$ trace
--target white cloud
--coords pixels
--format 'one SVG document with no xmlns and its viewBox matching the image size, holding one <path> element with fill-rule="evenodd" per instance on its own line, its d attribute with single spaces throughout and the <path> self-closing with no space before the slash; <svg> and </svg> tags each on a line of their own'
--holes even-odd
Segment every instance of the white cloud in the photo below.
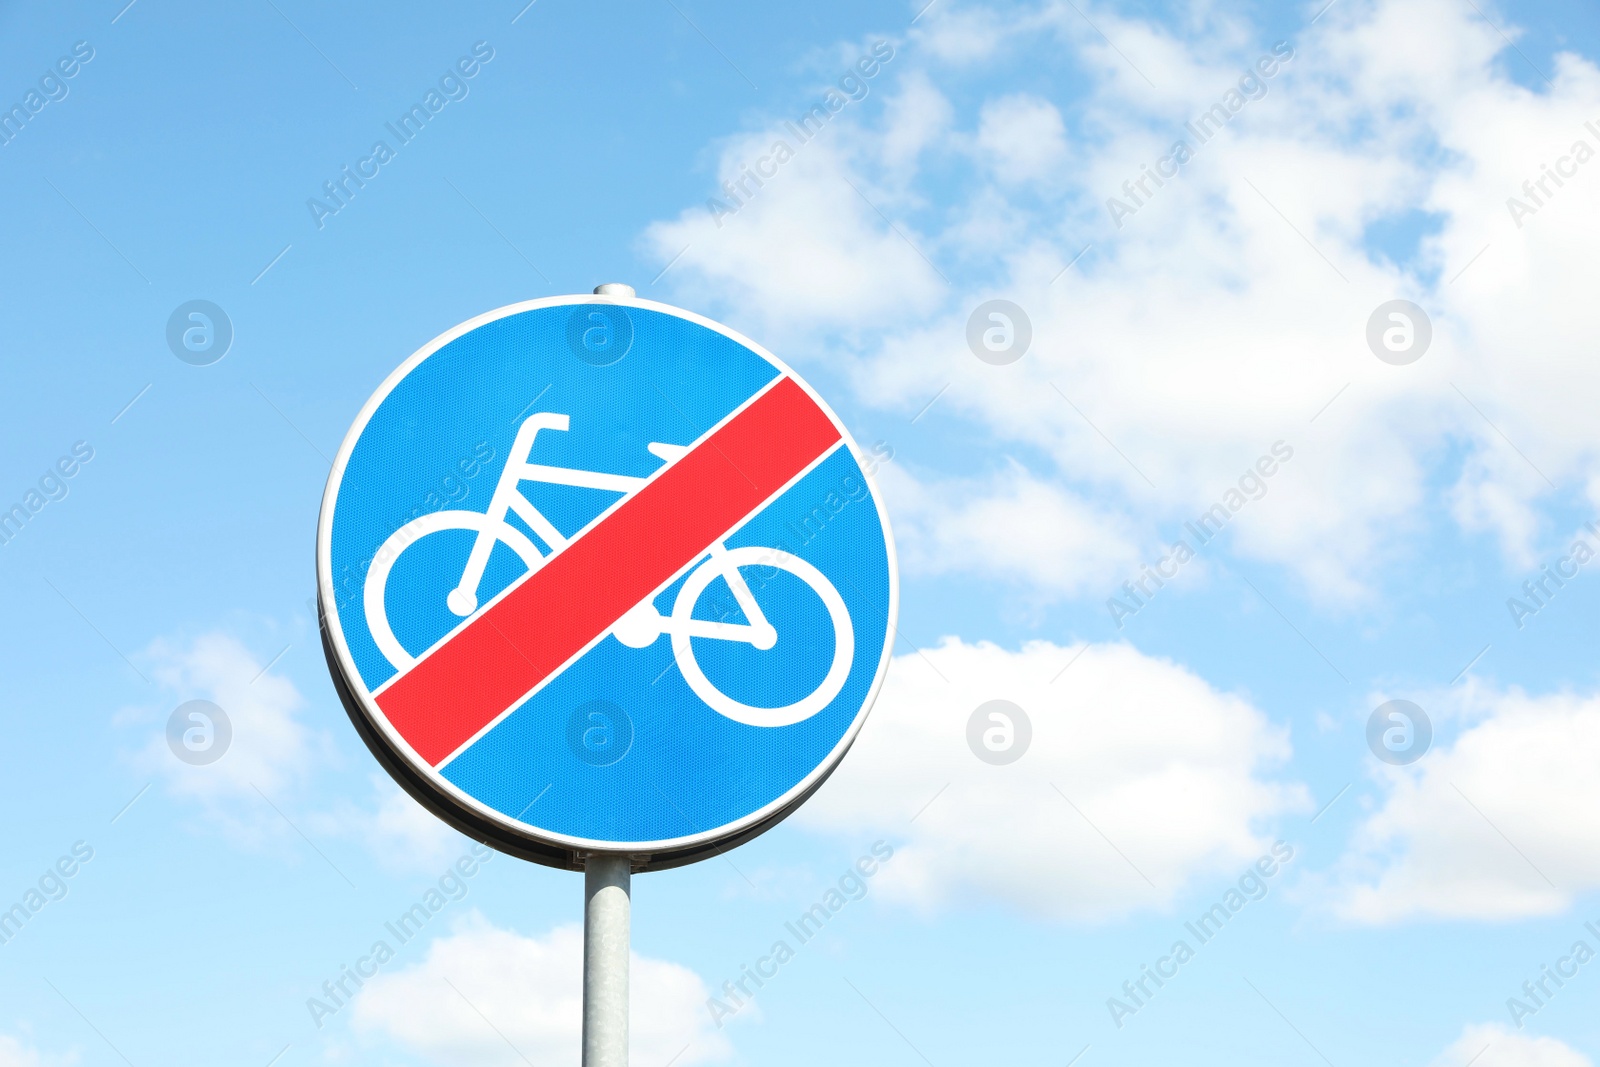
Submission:
<svg viewBox="0 0 1600 1067">
<path fill-rule="evenodd" d="M 985 478 L 921 482 L 903 466 L 885 468 L 876 477 L 888 496 L 901 564 L 911 575 L 968 572 L 1034 584 L 1040 598 L 1112 589 L 1138 565 L 1131 534 L 1121 516 L 1097 508 L 1078 496 L 1037 478 L 1013 461 Z"/>
<path fill-rule="evenodd" d="M 78 1056 L 74 1055 L 63 1058 L 46 1058 L 35 1049 L 10 1035 L 0 1034 L 0 1067 L 53 1067 L 57 1064 L 66 1065 L 76 1062 Z"/>
<path fill-rule="evenodd" d="M 1015 651 L 948 638 L 936 648 L 895 658 L 883 691 L 849 758 L 796 818 L 815 828 L 852 835 L 881 834 L 897 846 L 875 882 L 887 896 L 930 909 L 972 899 L 995 899 L 1047 918 L 1092 921 L 1168 905 L 1196 878 L 1229 873 L 1266 851 L 1274 818 L 1309 806 L 1302 786 L 1269 780 L 1265 773 L 1291 754 L 1287 736 L 1240 696 L 1217 692 L 1188 670 L 1120 644 L 1062 647 L 1040 641 Z M 1004 766 L 986 765 L 967 746 L 968 719 L 979 705 L 995 698 L 1019 704 L 1032 721 L 1032 743 L 1021 760 Z"/>
<path fill-rule="evenodd" d="M 1007 38 L 1017 31 L 1003 16 L 992 8 L 975 5 L 952 6 L 947 3 L 940 5 L 944 10 L 931 6 L 923 8 L 919 0 L 919 8 L 929 16 L 914 33 L 912 47 L 945 62 L 957 65 L 971 65 L 991 58 Z"/>
<path fill-rule="evenodd" d="M 308 814 L 306 825 L 317 833 L 350 839 L 366 848 L 386 870 L 404 873 L 436 873 L 450 864 L 470 846 L 470 841 L 419 804 L 386 775 L 376 773 L 369 776 L 371 795 L 370 805 L 360 805 L 347 801 L 337 802 L 331 811 Z"/>
<path fill-rule="evenodd" d="M 142 654 L 154 679 L 167 694 L 166 704 L 118 717 L 138 722 L 152 736 L 135 758 L 142 767 L 162 778 L 171 794 L 199 802 L 210 816 L 249 836 L 259 832 L 264 825 L 282 821 L 262 802 L 261 793 L 282 804 L 329 758 L 329 740 L 304 722 L 305 701 L 292 681 L 230 634 L 211 631 L 185 644 L 159 639 Z M 222 709 L 232 733 L 223 756 L 209 764 L 193 765 L 176 758 L 166 741 L 168 718 L 178 706 L 193 700 L 208 700 Z M 213 736 L 219 743 L 223 732 L 214 728 Z"/>
<path fill-rule="evenodd" d="M 1121 190 L 1187 134 L 1182 123 L 1219 101 L 1275 42 L 1255 26 L 1210 10 L 1194 12 L 1182 31 L 1088 7 L 1125 59 L 1064 2 L 1010 12 L 985 7 L 930 11 L 881 78 L 901 80 L 886 109 L 869 100 L 826 132 L 719 232 L 699 207 L 648 231 L 662 262 L 691 245 L 666 280 L 698 306 L 725 307 L 739 320 L 811 333 L 807 346 L 851 375 L 862 401 L 909 416 L 948 384 L 931 419 L 958 417 L 1026 459 L 1034 480 L 1095 495 L 1096 507 L 1145 530 L 1168 527 L 1204 507 L 1276 439 L 1299 449 L 1296 466 L 1235 536 L 1235 550 L 1294 570 L 1315 594 L 1345 602 L 1368 594 L 1375 570 L 1405 553 L 1424 504 L 1446 505 L 1463 528 L 1493 532 L 1512 561 L 1526 561 L 1548 523 L 1541 508 L 1558 491 L 1600 493 L 1590 473 L 1600 454 L 1600 376 L 1591 354 L 1600 308 L 1588 295 L 1588 254 L 1600 238 L 1600 158 L 1583 164 L 1518 228 L 1505 202 L 1583 139 L 1600 149 L 1600 69 L 1570 54 L 1553 63 L 1554 88 L 1533 92 L 1509 80 L 1500 65 L 1507 43 L 1468 6 L 1441 0 L 1382 0 L 1337 6 L 1293 42 L 1295 54 L 1176 177 L 1133 198 Z M 1012 67 L 1046 46 L 1083 61 L 1092 86 L 1073 103 L 1075 139 L 1057 144 L 1055 108 L 1042 100 L 971 93 L 973 69 Z M 979 365 L 963 340 L 968 313 L 993 295 L 1016 300 L 1033 317 L 1034 348 L 1011 368 Z M 1368 315 L 1395 296 L 1418 301 L 1433 319 L 1433 345 L 1419 363 L 1399 368 L 1377 361 L 1363 340 Z M 1368 226 L 1416 214 L 1437 224 L 1403 269 L 1367 247 Z M 987 144 L 1008 178 L 953 172 L 936 149 L 960 142 Z M 844 180 L 850 180 L 955 281 L 950 289 Z M 1039 555 L 1029 583 L 1063 589 L 1055 561 Z M 1139 208 L 1118 230 L 1104 208 L 1113 194 Z M 1015 188 L 1016 175 L 1046 176 L 1060 179 Z M 1435 43 L 1424 56 L 1404 44 L 1421 36 Z M 1091 253 L 1057 278 L 1087 244 Z"/>
<path fill-rule="evenodd" d="M 1463 529 L 1488 532 L 1497 536 L 1504 556 L 1521 570 L 1536 566 L 1536 545 L 1542 525 L 1534 507 L 1540 485 L 1528 476 L 1522 458 L 1507 450 L 1481 452 L 1469 458 L 1450 494 L 1451 512 Z"/>
<path fill-rule="evenodd" d="M 1467 1026 L 1459 1039 L 1434 1061 L 1433 1067 L 1466 1067 L 1470 1063 L 1476 1067 L 1593 1067 L 1592 1061 L 1577 1050 L 1552 1037 L 1539 1037 L 1511 1031 L 1499 1024 L 1480 1024 Z"/>
<path fill-rule="evenodd" d="M 1358 829 L 1334 885 L 1336 911 L 1345 917 L 1363 923 L 1386 923 L 1417 916 L 1462 919 L 1508 919 L 1561 913 L 1582 892 L 1600 887 L 1600 780 L 1593 771 L 1600 759 L 1600 696 L 1562 693 L 1534 697 L 1517 689 L 1499 692 L 1473 686 L 1459 696 L 1440 695 L 1437 709 L 1424 706 L 1435 719 L 1462 716 L 1470 723 L 1451 746 L 1438 745 L 1414 766 L 1379 770 L 1385 793 L 1382 804 Z"/>
<path fill-rule="evenodd" d="M 947 134 L 953 115 L 950 103 L 923 71 L 912 71 L 904 77 L 901 90 L 886 104 L 884 128 L 880 149 L 882 162 L 892 171 L 902 171 L 916 163 L 923 152 L 938 143 Z"/>
<path fill-rule="evenodd" d="M 353 1005 L 353 1027 L 363 1037 L 385 1037 L 444 1067 L 525 1067 L 525 1063 L 576 1063 L 580 1056 L 582 981 L 582 929 L 576 925 L 556 927 L 543 937 L 529 937 L 491 925 L 475 912 L 446 936 L 433 941 L 423 962 L 367 981 Z M 703 980 L 681 965 L 633 954 L 630 975 L 630 1060 L 635 1063 L 692 1065 L 726 1058 L 731 1050 L 725 1038 L 713 1029 L 706 1005 L 709 994 Z"/>
<path fill-rule="evenodd" d="M 988 101 L 982 108 L 976 143 L 980 159 L 1002 183 L 1015 184 L 1059 176 L 1067 156 L 1065 129 L 1061 114 L 1053 104 L 1028 94 L 1016 94 Z"/>
<path fill-rule="evenodd" d="M 733 303 L 749 310 L 777 332 L 865 322 L 884 323 L 910 309 L 926 310 L 940 297 L 944 283 L 913 246 L 891 229 L 883 228 L 877 210 L 893 211 L 893 202 L 864 178 L 850 172 L 837 144 L 849 137 L 844 116 L 803 145 L 784 130 L 781 135 L 795 155 L 759 188 L 747 182 L 751 195 L 721 202 L 739 210 L 728 217 L 696 204 L 673 220 L 655 223 L 645 233 L 645 243 L 663 264 L 680 257 L 668 276 L 680 291 L 698 295 L 691 303 Z M 720 154 L 719 179 L 736 182 L 744 169 L 772 156 L 777 134 L 754 134 L 733 139 Z"/>
</svg>

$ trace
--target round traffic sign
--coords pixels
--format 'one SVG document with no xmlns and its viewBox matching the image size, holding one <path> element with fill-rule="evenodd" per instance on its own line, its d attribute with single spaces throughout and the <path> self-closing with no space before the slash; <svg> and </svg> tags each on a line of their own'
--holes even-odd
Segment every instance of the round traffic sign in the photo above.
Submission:
<svg viewBox="0 0 1600 1067">
<path fill-rule="evenodd" d="M 576 867 L 586 852 L 630 852 L 637 870 L 675 866 L 755 836 L 788 814 L 819 786 L 855 739 L 887 668 L 898 592 L 888 520 L 853 440 L 816 393 L 776 357 L 729 329 L 679 308 L 612 293 L 531 300 L 482 315 L 436 338 L 399 367 L 365 404 L 339 451 L 324 495 L 316 550 L 324 648 L 344 704 L 371 751 L 416 799 L 464 832 L 537 862 Z"/>
</svg>

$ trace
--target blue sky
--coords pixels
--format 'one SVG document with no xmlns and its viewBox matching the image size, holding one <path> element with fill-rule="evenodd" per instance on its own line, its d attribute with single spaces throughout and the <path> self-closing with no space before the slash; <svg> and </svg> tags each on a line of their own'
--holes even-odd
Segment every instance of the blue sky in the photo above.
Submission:
<svg viewBox="0 0 1600 1067">
<path fill-rule="evenodd" d="M 1593 257 L 1600 141 L 1600 19 L 1588 5 L 1399 0 L 1256 5 L 1031 3 L 732 5 L 692 3 L 314 6 L 277 0 L 230 5 L 0 5 L 0 106 L 52 95 L 0 148 L 5 395 L 0 431 L 0 507 L 38 507 L 0 549 L 11 744 L 1 783 L 0 905 L 54 894 L 0 950 L 0 1064 L 534 1063 L 576 1058 L 578 876 L 494 857 L 331 1018 L 307 1008 L 470 848 L 391 787 L 353 732 L 329 683 L 311 611 L 314 525 L 329 461 L 363 401 L 402 359 L 458 322 L 511 302 L 622 281 L 751 335 L 805 374 L 863 442 L 893 450 L 878 476 L 902 559 L 901 640 L 879 705 L 842 769 L 797 817 L 725 858 L 635 881 L 635 1063 L 965 1063 L 1014 1058 L 1094 1067 L 1160 1061 L 1581 1067 L 1600 1057 L 1600 962 L 1576 963 L 1574 942 L 1600 947 L 1600 693 L 1590 640 L 1600 597 L 1575 541 L 1599 550 Z M 894 858 L 723 1027 L 705 1005 L 881 839 Z M 476 46 L 479 65 L 423 130 L 331 216 L 307 206 Z M 235 737 L 215 764 L 182 764 L 164 740 L 172 710 L 200 698 L 227 710 Z M 1016 702 L 1034 727 L 1023 758 L 991 767 L 966 747 L 967 719 L 990 698 Z M 196 367 L 167 347 L 168 317 L 192 299 L 222 307 L 234 333 L 224 358 Z M 1382 763 L 1367 745 L 1368 717 L 1391 698 L 1426 710 L 1432 747 L 1411 764 Z M 1033 342 L 1008 366 L 980 361 L 966 339 L 970 315 L 994 298 L 1024 309 Z M 1432 343 L 1411 363 L 1385 362 L 1367 342 L 1369 318 L 1397 298 L 1429 318 Z M 1130 614 L 1109 606 L 1219 501 L 1229 522 Z M 1294 853 L 1203 947 L 1186 930 L 1280 840 Z M 877 47 L 891 53 L 805 144 L 787 130 Z M 1198 951 L 1153 995 L 1123 992 L 1181 939 Z M 1227 122 L 1168 165 L 1189 124 L 1220 103 Z M 1228 495 L 1280 442 L 1291 453 L 1237 499 Z M 1578 971 L 1533 1000 L 1522 989 L 1546 964 Z M 1280 41 L 1291 57 L 1228 97 Z M 758 164 L 774 176 L 731 199 L 725 189 Z"/>
</svg>

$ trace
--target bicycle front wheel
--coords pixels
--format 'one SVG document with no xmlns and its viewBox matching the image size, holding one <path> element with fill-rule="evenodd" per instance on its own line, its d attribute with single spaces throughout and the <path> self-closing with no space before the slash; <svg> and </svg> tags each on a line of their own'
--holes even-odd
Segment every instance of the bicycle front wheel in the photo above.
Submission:
<svg viewBox="0 0 1600 1067">
<path fill-rule="evenodd" d="M 704 562 L 688 575 L 673 605 L 672 616 L 675 623 L 688 623 L 698 600 L 713 580 L 722 575 L 727 568 L 768 567 L 786 572 L 807 585 L 820 599 L 827 612 L 833 631 L 833 655 L 828 669 L 819 686 L 803 698 L 783 706 L 763 707 L 747 704 L 728 696 L 708 678 L 695 658 L 693 641 L 712 638 L 691 638 L 683 625 L 673 627 L 672 644 L 676 662 L 691 690 L 717 713 L 748 726 L 779 727 L 801 722 L 823 710 L 840 693 L 849 675 L 854 655 L 853 627 L 846 605 L 834 585 L 811 564 L 794 556 L 782 556 L 776 549 L 748 546 L 729 550 Z M 784 645 L 780 634 L 778 648 Z"/>
</svg>

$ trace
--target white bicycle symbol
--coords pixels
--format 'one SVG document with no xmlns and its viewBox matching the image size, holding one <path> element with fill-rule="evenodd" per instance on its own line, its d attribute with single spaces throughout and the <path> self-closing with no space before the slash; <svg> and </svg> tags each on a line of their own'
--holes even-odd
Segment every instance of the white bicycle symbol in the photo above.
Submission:
<svg viewBox="0 0 1600 1067">
<path fill-rule="evenodd" d="M 719 540 L 687 576 L 667 617 L 653 607 L 653 592 L 618 620 L 609 632 L 626 646 L 643 650 L 664 634 L 670 635 L 675 662 L 691 690 L 718 714 L 750 726 L 779 727 L 803 721 L 825 708 L 842 689 L 853 661 L 853 629 L 846 606 L 833 584 L 810 563 L 778 550 L 752 546 L 729 549 Z M 514 512 L 554 553 L 570 542 L 518 489 L 522 481 L 625 492 L 641 487 L 648 479 L 529 462 L 536 435 L 541 430 L 568 431 L 569 416 L 547 412 L 532 415 L 521 424 L 486 513 L 449 509 L 415 518 L 389 536 L 375 555 L 364 582 L 364 607 L 369 629 L 380 651 L 397 670 L 405 670 L 417 661 L 398 641 L 387 617 L 386 588 L 391 571 L 403 551 L 429 535 L 448 530 L 467 530 L 476 535 L 459 584 L 445 597 L 449 611 L 463 619 L 478 609 L 478 590 L 496 543 L 505 543 L 532 573 L 548 559 L 534 542 L 506 519 Z M 789 705 L 767 708 L 742 703 L 719 690 L 696 663 L 692 638 L 740 642 L 765 652 L 778 644 L 779 633 L 767 620 L 740 570 L 751 566 L 784 570 L 806 584 L 821 600 L 831 619 L 834 642 L 833 660 L 817 689 Z M 699 598 L 718 576 L 724 579 L 746 621 L 742 624 L 693 618 Z M 650 443 L 647 450 L 667 463 L 689 451 L 685 446 Z"/>
</svg>

